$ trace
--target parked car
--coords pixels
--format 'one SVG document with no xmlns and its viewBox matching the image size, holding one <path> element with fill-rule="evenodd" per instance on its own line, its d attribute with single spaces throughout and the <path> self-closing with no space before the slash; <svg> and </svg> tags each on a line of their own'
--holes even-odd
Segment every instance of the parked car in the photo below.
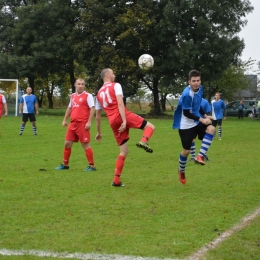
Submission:
<svg viewBox="0 0 260 260">
<path fill-rule="evenodd" d="M 258 114 L 257 103 L 259 103 L 255 100 L 243 100 L 244 104 L 244 106 L 243 113 L 244 117 L 251 117 L 253 105 L 257 106 L 256 107 L 256 111 Z M 240 102 L 240 100 L 235 100 L 237 101 L 233 101 L 227 104 L 226 107 L 227 116 L 238 116 L 238 109 Z"/>
</svg>

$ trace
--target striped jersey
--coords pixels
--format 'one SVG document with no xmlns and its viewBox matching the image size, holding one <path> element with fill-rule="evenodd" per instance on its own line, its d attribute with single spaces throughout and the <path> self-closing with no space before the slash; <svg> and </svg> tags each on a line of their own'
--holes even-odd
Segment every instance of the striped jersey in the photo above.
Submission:
<svg viewBox="0 0 260 260">
<path fill-rule="evenodd" d="M 179 100 L 178 105 L 175 111 L 174 116 L 173 128 L 176 129 L 189 129 L 197 125 L 199 122 L 192 119 L 188 118 L 183 114 L 183 110 L 190 110 L 191 113 L 199 117 L 201 117 L 200 113 L 199 112 L 202 98 L 203 94 L 203 89 L 201 85 L 198 90 L 199 91 L 195 92 L 191 89 L 189 85 L 184 89 L 184 90 Z"/>
<path fill-rule="evenodd" d="M 25 94 L 21 97 L 20 102 L 21 103 L 23 103 L 23 113 L 30 114 L 36 113 L 35 112 L 35 103 L 37 103 L 37 99 L 35 95 L 33 94 L 27 95 L 29 94 Z"/>
</svg>

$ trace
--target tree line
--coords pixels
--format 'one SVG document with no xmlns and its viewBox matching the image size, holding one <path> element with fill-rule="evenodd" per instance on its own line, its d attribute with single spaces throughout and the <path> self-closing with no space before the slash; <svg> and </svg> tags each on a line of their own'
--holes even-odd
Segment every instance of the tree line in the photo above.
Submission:
<svg viewBox="0 0 260 260">
<path fill-rule="evenodd" d="M 244 47 L 244 41 L 237 36 L 246 23 L 245 16 L 253 10 L 249 0 L 235 0 L 231 1 L 215 0 L 119 0 L 115 1 L 107 0 L 0 0 L 0 78 L 17 78 L 23 83 L 25 78 L 40 102 L 47 97 L 49 108 L 53 107 L 53 93 L 58 89 L 60 95 L 63 96 L 75 91 L 74 84 L 76 77 L 83 77 L 86 81 L 88 90 L 96 93 L 101 85 L 100 73 L 103 68 L 109 67 L 113 69 L 116 75 L 116 80 L 122 84 L 125 98 L 134 95 L 141 86 L 145 86 L 152 92 L 153 100 L 152 113 L 159 115 L 165 109 L 166 95 L 180 93 L 186 83 L 188 71 L 195 68 L 201 71 L 205 94 L 208 99 L 217 91 L 229 97 L 238 89 L 246 86 L 248 82 L 244 74 L 246 68 L 251 62 L 241 62 L 240 57 Z M 154 68 L 149 71 L 142 71 L 137 64 L 138 57 L 147 52 L 154 57 L 155 63 Z"/>
</svg>

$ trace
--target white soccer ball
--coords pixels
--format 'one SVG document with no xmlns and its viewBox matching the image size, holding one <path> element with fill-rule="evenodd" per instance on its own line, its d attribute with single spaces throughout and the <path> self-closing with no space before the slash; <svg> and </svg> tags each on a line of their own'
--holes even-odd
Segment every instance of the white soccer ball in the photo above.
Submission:
<svg viewBox="0 0 260 260">
<path fill-rule="evenodd" d="M 138 60 L 138 64 L 141 69 L 144 70 L 148 70 L 152 68 L 154 64 L 154 60 L 152 56 L 148 54 L 144 54 L 140 56 Z"/>
</svg>

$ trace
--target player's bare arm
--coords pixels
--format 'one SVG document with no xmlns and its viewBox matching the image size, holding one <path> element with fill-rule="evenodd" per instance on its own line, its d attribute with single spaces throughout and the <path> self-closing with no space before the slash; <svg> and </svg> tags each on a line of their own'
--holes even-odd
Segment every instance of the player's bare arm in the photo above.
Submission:
<svg viewBox="0 0 260 260">
<path fill-rule="evenodd" d="M 22 114 L 23 107 L 23 103 L 20 103 L 19 110 L 19 114 Z"/>
<path fill-rule="evenodd" d="M 123 122 L 122 123 L 118 130 L 119 132 L 123 132 L 126 128 L 126 122 L 125 107 L 123 100 L 123 99 L 122 95 L 118 95 L 116 96 L 118 105 L 119 112 Z"/>
<path fill-rule="evenodd" d="M 101 110 L 96 110 L 96 121 L 97 133 L 95 139 L 96 141 L 100 142 L 102 137 L 101 128 L 101 118 L 102 110 L 100 109 Z"/>
<path fill-rule="evenodd" d="M 35 110 L 36 114 L 39 114 L 38 107 L 38 103 L 35 103 Z"/>
<path fill-rule="evenodd" d="M 5 118 L 8 114 L 8 110 L 7 103 L 4 103 L 5 115 L 4 113 Z"/>
<path fill-rule="evenodd" d="M 71 114 L 71 108 L 68 107 L 65 114 L 64 118 L 62 122 L 62 126 L 67 127 L 67 120 L 68 118 Z"/>
<path fill-rule="evenodd" d="M 90 109 L 90 113 L 88 121 L 85 126 L 85 129 L 88 130 L 90 129 L 92 120 L 94 116 L 95 112 L 95 107 L 94 106 Z"/>
</svg>

